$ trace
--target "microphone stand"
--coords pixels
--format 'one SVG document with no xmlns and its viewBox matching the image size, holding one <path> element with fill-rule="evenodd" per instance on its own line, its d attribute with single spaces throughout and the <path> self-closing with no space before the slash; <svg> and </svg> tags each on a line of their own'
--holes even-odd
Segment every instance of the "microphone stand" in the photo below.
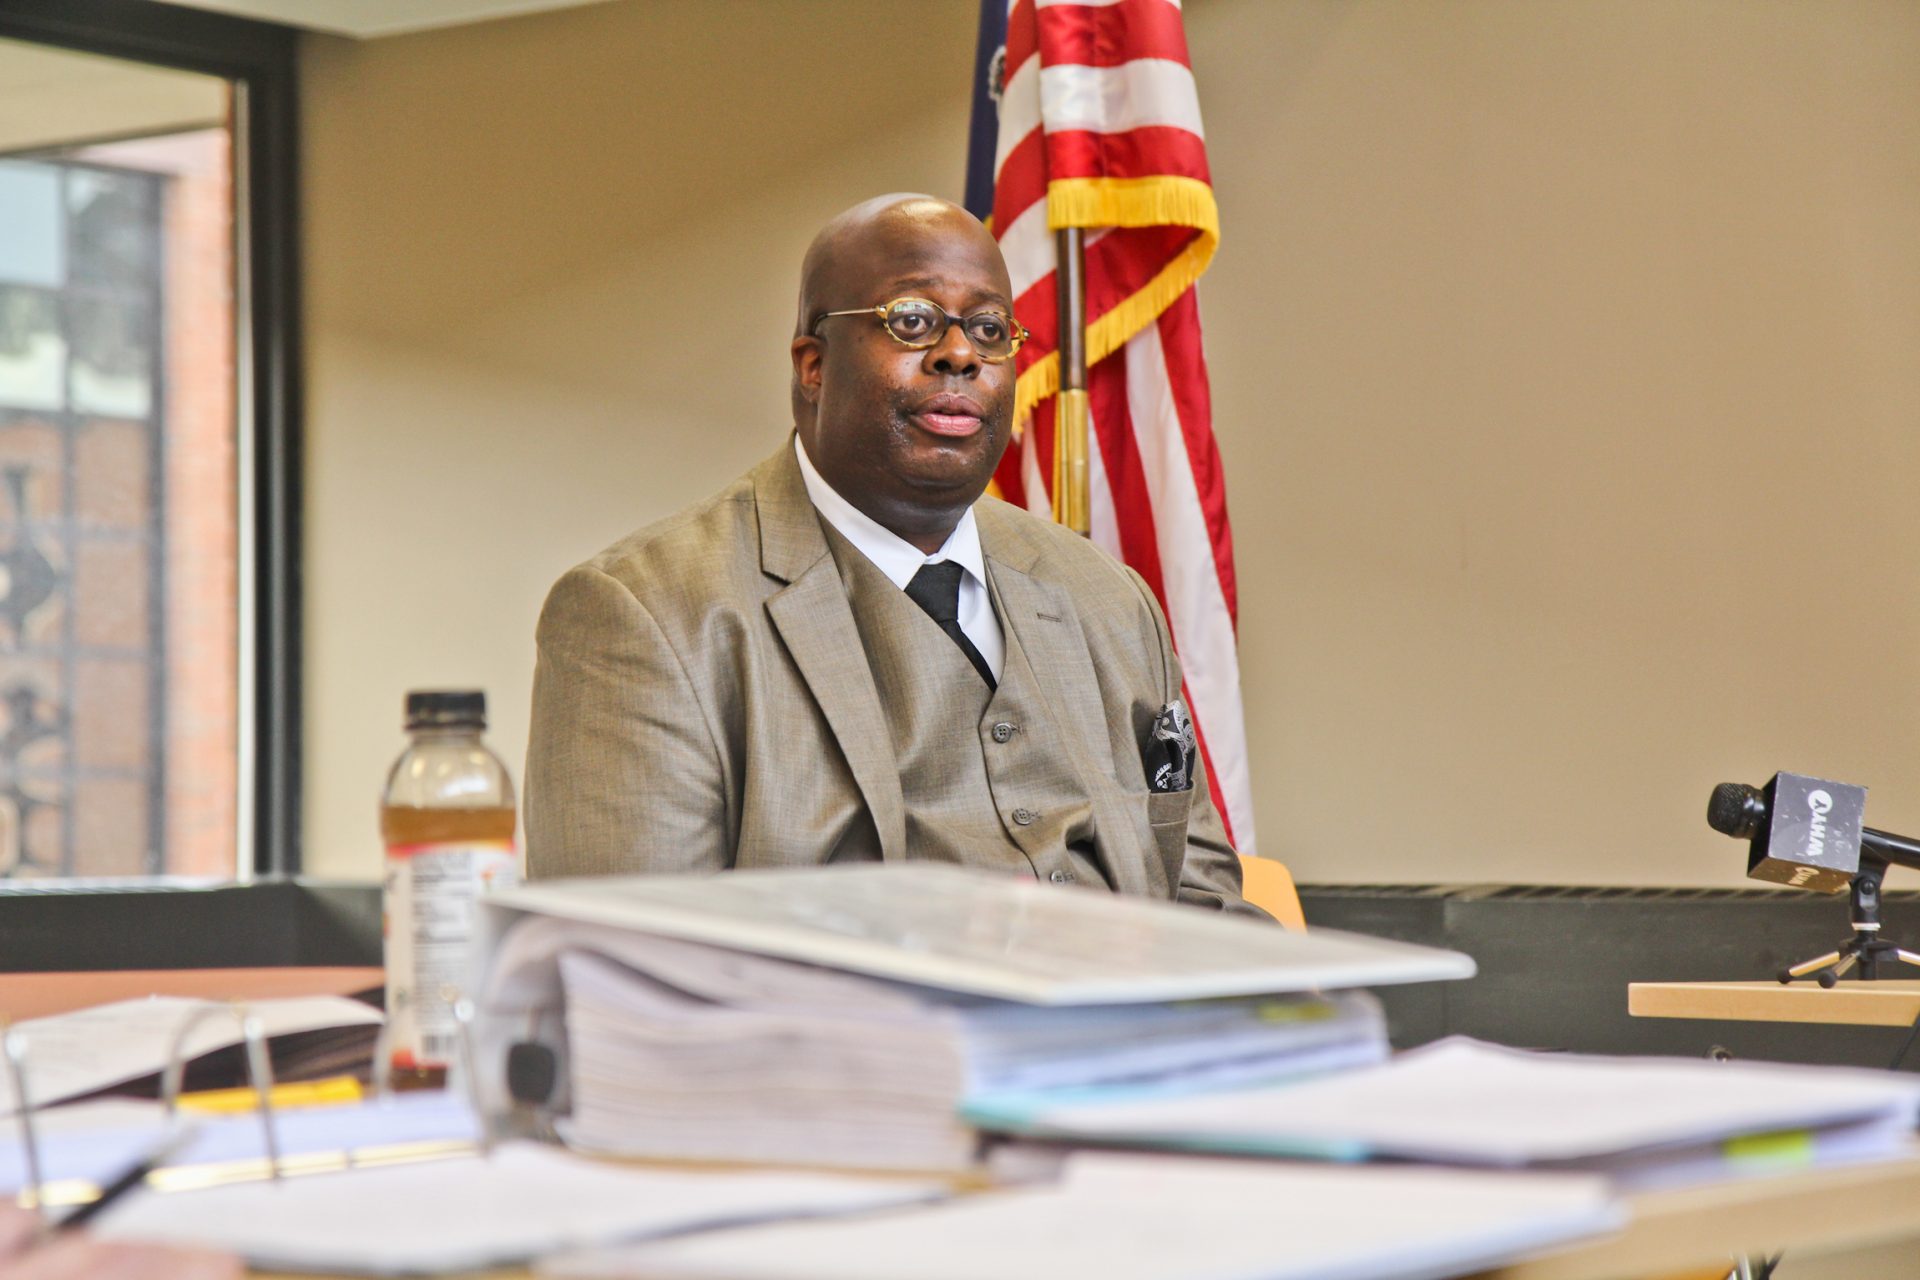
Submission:
<svg viewBox="0 0 1920 1280">
<path fill-rule="evenodd" d="M 1855 933 L 1835 950 L 1778 971 L 1776 976 L 1783 986 L 1799 978 L 1814 976 L 1820 987 L 1830 989 L 1857 964 L 1861 981 L 1879 978 L 1879 965 L 1884 962 L 1920 967 L 1920 954 L 1904 949 L 1894 941 L 1879 937 L 1881 886 L 1890 864 L 1888 860 L 1863 848 L 1859 868 L 1850 886 L 1850 917 Z"/>
</svg>

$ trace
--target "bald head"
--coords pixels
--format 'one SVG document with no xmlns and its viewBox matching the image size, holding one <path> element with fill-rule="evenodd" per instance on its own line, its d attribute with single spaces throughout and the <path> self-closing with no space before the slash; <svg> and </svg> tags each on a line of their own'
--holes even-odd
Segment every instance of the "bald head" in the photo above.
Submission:
<svg viewBox="0 0 1920 1280">
<path fill-rule="evenodd" d="M 1009 276 L 997 244 L 983 225 L 960 207 L 928 195 L 894 194 L 865 201 L 834 218 L 815 237 L 804 258 L 792 352 L 794 423 L 810 460 L 835 491 L 887 528 L 931 553 L 983 491 L 1009 437 L 1015 369 L 1012 360 L 984 361 L 962 325 L 954 324 L 924 346 L 896 338 L 867 310 L 906 297 L 923 299 L 956 318 L 991 312 L 1012 316 Z"/>
<path fill-rule="evenodd" d="M 795 337 L 805 336 L 822 313 L 886 301 L 862 292 L 891 265 L 921 253 L 930 243 L 959 242 L 985 254 L 997 268 L 1002 292 L 1011 290 L 997 244 L 983 224 L 962 207 L 928 194 L 898 193 L 874 197 L 850 208 L 830 220 L 813 239 L 803 260 Z"/>
</svg>

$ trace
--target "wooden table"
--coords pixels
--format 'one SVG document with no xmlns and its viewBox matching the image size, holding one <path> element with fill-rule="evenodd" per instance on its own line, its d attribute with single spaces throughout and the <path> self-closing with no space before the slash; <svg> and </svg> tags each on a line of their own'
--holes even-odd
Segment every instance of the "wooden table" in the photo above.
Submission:
<svg viewBox="0 0 1920 1280">
<path fill-rule="evenodd" d="M 1728 1268 L 1735 1252 L 1758 1256 L 1786 1251 L 1809 1254 L 1864 1248 L 1896 1240 L 1914 1240 L 1914 1257 L 1920 1260 L 1920 1155 L 1893 1162 L 1730 1182 L 1630 1197 L 1631 1223 L 1616 1236 L 1485 1273 L 1485 1280 L 1623 1280 L 1714 1267 Z"/>
<path fill-rule="evenodd" d="M 1629 1226 L 1605 1239 L 1484 1273 L 1479 1280 L 1626 1280 L 1724 1264 L 1735 1251 L 1816 1253 L 1920 1238 L 1920 1154 L 1891 1163 L 1739 1181 L 1633 1197 Z M 25 1018 L 148 993 L 239 999 L 308 994 L 345 994 L 378 986 L 382 975 L 376 967 L 34 974 L 0 974 L 0 1013 Z M 1829 991 L 1808 983 L 1784 987 L 1775 982 L 1637 983 L 1629 988 L 1629 1009 L 1636 1016 L 1679 1017 L 1907 1026 L 1920 1014 L 1920 981 L 1847 982 Z M 511 1269 L 467 1274 L 461 1280 L 529 1280 L 530 1270 Z M 330 1277 L 291 1277 L 275 1272 L 279 1280 L 334 1280 Z"/>
<path fill-rule="evenodd" d="M 102 1003 L 158 995 L 221 999 L 258 999 L 312 995 L 348 995 L 381 987 L 385 976 L 379 967 L 291 967 L 287 968 L 256 968 L 26 973 L 0 973 L 0 1016 L 18 1020 L 66 1012 Z"/>
<path fill-rule="evenodd" d="M 1633 983 L 1628 986 L 1628 1009 L 1632 1016 L 1907 1027 L 1920 1017 L 1920 980 L 1843 981 L 1830 990 L 1803 980 L 1786 986 L 1772 980 L 1753 981 Z"/>
</svg>

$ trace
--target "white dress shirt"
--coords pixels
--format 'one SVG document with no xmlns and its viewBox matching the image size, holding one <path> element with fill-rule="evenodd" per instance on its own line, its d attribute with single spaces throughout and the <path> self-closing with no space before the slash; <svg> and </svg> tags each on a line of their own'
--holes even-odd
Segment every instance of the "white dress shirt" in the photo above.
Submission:
<svg viewBox="0 0 1920 1280">
<path fill-rule="evenodd" d="M 952 560 L 963 569 L 958 595 L 958 623 L 998 681 L 1004 663 L 1004 639 L 986 583 L 984 563 L 975 516 L 970 507 L 945 543 L 930 556 L 867 516 L 839 494 L 815 469 L 797 433 L 794 444 L 800 469 L 810 500 L 820 514 L 902 591 L 922 566 Z"/>
</svg>

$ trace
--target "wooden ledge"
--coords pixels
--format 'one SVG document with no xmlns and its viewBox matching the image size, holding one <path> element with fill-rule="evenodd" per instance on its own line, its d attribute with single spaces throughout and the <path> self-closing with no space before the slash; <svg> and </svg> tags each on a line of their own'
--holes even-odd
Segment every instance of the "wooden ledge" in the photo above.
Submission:
<svg viewBox="0 0 1920 1280">
<path fill-rule="evenodd" d="M 1920 980 L 1846 981 L 1828 990 L 1806 980 L 1783 986 L 1776 981 L 1765 981 L 1633 983 L 1628 985 L 1628 1011 L 1632 1016 L 1674 1018 L 1907 1027 L 1920 1017 Z"/>
</svg>

